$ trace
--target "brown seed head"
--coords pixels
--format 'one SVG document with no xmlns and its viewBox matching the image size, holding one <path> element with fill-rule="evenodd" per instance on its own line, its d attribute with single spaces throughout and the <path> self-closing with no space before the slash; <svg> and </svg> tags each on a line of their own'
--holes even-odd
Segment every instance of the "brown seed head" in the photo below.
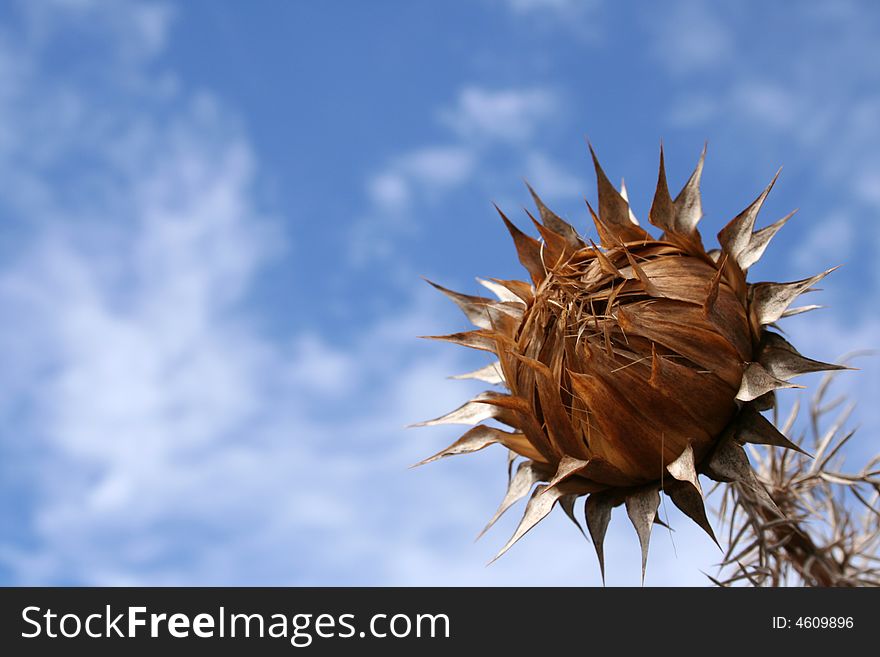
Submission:
<svg viewBox="0 0 880 657">
<path fill-rule="evenodd" d="M 657 239 L 639 225 L 622 190 L 613 188 L 593 153 L 598 185 L 598 213 L 589 208 L 602 244 L 586 243 L 573 227 L 550 210 L 530 187 L 541 221 L 529 215 L 541 239 L 523 233 L 499 210 L 532 283 L 494 279 L 482 282 L 499 300 L 460 294 L 435 285 L 462 308 L 479 330 L 435 337 L 496 354 L 498 361 L 466 376 L 506 386 L 508 393 L 488 391 L 452 412 L 422 425 L 456 422 L 477 425 L 450 447 L 427 460 L 474 451 L 499 442 L 510 450 L 512 462 L 523 457 L 494 520 L 535 485 L 521 524 L 501 553 L 551 511 L 557 501 L 572 519 L 574 500 L 586 494 L 585 518 L 602 563 L 602 541 L 612 508 L 625 502 L 628 516 L 637 530 L 645 562 L 651 526 L 655 521 L 661 491 L 715 539 L 706 517 L 698 473 L 751 486 L 757 481 L 740 443 L 753 442 L 791 448 L 793 444 L 759 413 L 773 405 L 774 390 L 795 386 L 787 381 L 800 373 L 841 368 L 806 358 L 768 326 L 785 316 L 805 310 L 788 308 L 794 300 L 829 272 L 791 283 L 746 283 L 746 273 L 790 215 L 755 232 L 755 219 L 776 177 L 757 199 L 719 231 L 720 250 L 706 251 L 696 225 L 703 214 L 699 189 L 705 149 L 693 174 L 674 200 L 668 192 L 661 148 L 659 181 L 648 219 L 663 232 Z M 514 430 L 506 431 L 477 423 L 493 418 Z M 772 514 L 779 512 L 766 494 L 757 494 Z"/>
</svg>

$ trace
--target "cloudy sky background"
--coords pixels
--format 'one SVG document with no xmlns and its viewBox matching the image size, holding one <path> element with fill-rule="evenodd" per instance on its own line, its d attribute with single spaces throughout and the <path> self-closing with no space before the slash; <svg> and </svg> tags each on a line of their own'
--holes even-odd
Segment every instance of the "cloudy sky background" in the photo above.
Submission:
<svg viewBox="0 0 880 657">
<path fill-rule="evenodd" d="M 878 347 L 880 282 L 880 7 L 870 2 L 621 2 L 558 0 L 267 3 L 56 0 L 2 4 L 0 17 L 0 584 L 588 585 L 600 582 L 593 548 L 557 513 L 493 565 L 484 567 L 519 520 L 516 508 L 477 544 L 472 541 L 504 493 L 506 456 L 500 448 L 411 470 L 406 467 L 454 440 L 459 427 L 404 429 L 405 424 L 442 414 L 482 388 L 444 377 L 483 365 L 486 356 L 413 337 L 462 330 L 464 318 L 420 280 L 421 274 L 461 291 L 478 292 L 473 276 L 521 277 L 512 248 L 490 201 L 522 221 L 527 178 L 557 211 L 591 236 L 582 200 L 596 195 L 584 138 L 590 138 L 611 178 L 625 177 L 636 214 L 644 219 L 654 189 L 659 141 L 664 140 L 671 186 L 682 185 L 707 139 L 703 231 L 711 235 L 754 198 L 781 164 L 785 169 L 758 222 L 766 224 L 799 207 L 752 277 L 790 281 L 845 262 L 810 301 L 830 308 L 787 320 L 784 327 L 806 354 L 829 361 L 852 349 Z M 675 533 L 655 531 L 646 584 L 703 584 L 720 554 L 708 538 L 668 508 Z M 864 359 L 838 386 L 859 401 L 851 463 L 878 451 L 880 372 L 876 359 Z M 634 530 L 618 511 L 605 541 L 609 584 L 639 584 L 639 559 Z"/>
</svg>

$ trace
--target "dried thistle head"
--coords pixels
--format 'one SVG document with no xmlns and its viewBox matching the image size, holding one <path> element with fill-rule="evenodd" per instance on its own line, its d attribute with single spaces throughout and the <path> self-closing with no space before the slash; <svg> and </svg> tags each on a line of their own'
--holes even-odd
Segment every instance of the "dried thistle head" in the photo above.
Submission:
<svg viewBox="0 0 880 657">
<path fill-rule="evenodd" d="M 753 486 L 755 476 L 742 446 L 745 441 L 790 448 L 794 446 L 759 412 L 771 406 L 775 389 L 797 387 L 788 381 L 800 373 L 841 368 L 802 357 L 780 334 L 768 330 L 778 319 L 813 308 L 789 308 L 794 300 L 832 270 L 792 283 L 747 283 L 746 274 L 791 215 L 755 232 L 756 217 L 775 180 L 718 234 L 720 249 L 706 251 L 696 225 L 702 215 L 699 186 L 705 150 L 688 182 L 674 200 L 669 194 L 661 149 L 659 178 L 648 221 L 663 232 L 656 238 L 639 225 L 629 206 L 624 188 L 614 189 L 593 153 L 598 185 L 598 213 L 589 208 L 601 245 L 586 241 L 531 190 L 541 220 L 529 215 L 541 239 L 523 233 L 499 210 L 531 282 L 494 279 L 480 282 L 497 296 L 497 300 L 456 293 L 434 285 L 460 306 L 477 330 L 431 337 L 494 353 L 498 361 L 465 376 L 503 385 L 508 392 L 487 391 L 448 414 L 420 425 L 459 423 L 477 425 L 452 445 L 425 461 L 471 452 L 497 442 L 510 450 L 511 461 L 522 457 L 491 526 L 506 509 L 532 491 L 521 523 L 499 556 L 559 504 L 574 521 L 574 501 L 586 495 L 585 518 L 604 574 L 603 540 L 613 507 L 623 504 L 641 542 L 643 576 L 651 530 L 662 492 L 715 539 L 707 518 L 698 474 Z M 509 427 L 512 432 L 480 423 L 491 418 Z"/>
</svg>

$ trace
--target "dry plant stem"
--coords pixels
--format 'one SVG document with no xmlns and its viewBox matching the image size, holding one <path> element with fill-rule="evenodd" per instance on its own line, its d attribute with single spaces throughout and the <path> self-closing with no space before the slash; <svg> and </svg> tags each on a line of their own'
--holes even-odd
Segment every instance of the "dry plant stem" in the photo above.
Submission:
<svg viewBox="0 0 880 657">
<path fill-rule="evenodd" d="M 855 433 L 843 429 L 853 406 L 848 406 L 839 411 L 827 430 L 822 430 L 830 414 L 840 407 L 842 400 L 825 401 L 832 375 L 827 375 L 809 407 L 809 431 L 814 452 L 813 458 L 789 451 L 753 450 L 757 487 L 739 482 L 726 488 L 719 510 L 720 519 L 726 524 L 729 545 L 721 566 L 723 576 L 712 580 L 721 586 L 746 581 L 755 586 L 774 586 L 791 585 L 829 587 L 880 586 L 880 457 L 876 457 L 856 473 L 843 471 L 841 449 Z M 797 405 L 781 428 L 784 434 L 790 431 L 798 411 Z M 806 438 L 802 434 L 795 444 L 802 445 Z"/>
<path fill-rule="evenodd" d="M 767 546 L 783 552 L 785 558 L 804 581 L 820 587 L 838 586 L 844 577 L 844 571 L 840 564 L 828 558 L 807 533 L 803 530 L 798 522 L 780 518 L 771 508 L 759 502 L 751 492 L 740 484 L 735 484 L 736 494 L 739 498 L 740 505 L 744 507 L 751 521 L 763 529 Z M 781 495 L 774 496 L 770 490 L 771 497 L 778 505 L 784 500 Z"/>
</svg>

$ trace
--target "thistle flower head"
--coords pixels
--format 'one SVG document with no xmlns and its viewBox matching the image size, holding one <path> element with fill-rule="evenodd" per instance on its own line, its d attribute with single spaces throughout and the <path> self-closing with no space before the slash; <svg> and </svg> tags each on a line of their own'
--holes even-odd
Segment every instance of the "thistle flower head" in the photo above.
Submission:
<svg viewBox="0 0 880 657">
<path fill-rule="evenodd" d="M 832 270 L 792 283 L 747 283 L 746 272 L 762 255 L 769 242 L 791 215 L 755 231 L 756 217 L 776 179 L 718 233 L 719 249 L 705 250 L 697 225 L 702 215 L 699 186 L 706 149 L 686 185 L 674 199 L 669 195 L 661 150 L 658 182 L 648 219 L 662 233 L 656 238 L 640 225 L 629 207 L 625 189 L 614 188 L 592 153 L 598 182 L 598 212 L 589 208 L 601 244 L 585 239 L 568 223 L 550 210 L 530 187 L 540 217 L 529 216 L 541 239 L 526 235 L 498 209 L 531 281 L 495 280 L 481 281 L 498 299 L 460 294 L 434 285 L 460 306 L 477 330 L 433 337 L 493 353 L 498 360 L 467 376 L 503 386 L 507 392 L 487 391 L 447 415 L 420 424 L 462 423 L 476 425 L 452 445 L 425 461 L 475 451 L 494 443 L 504 445 L 519 462 L 503 502 L 489 526 L 511 505 L 532 492 L 521 523 L 499 556 L 559 504 L 574 521 L 574 501 L 585 496 L 585 519 L 604 573 L 603 539 L 613 508 L 624 504 L 641 543 L 643 576 L 652 525 L 656 522 L 661 491 L 715 539 L 706 515 L 699 474 L 760 489 L 741 443 L 749 442 L 795 448 L 760 412 L 772 406 L 776 389 L 798 387 L 788 381 L 798 374 L 841 367 L 807 359 L 770 327 L 781 318 L 812 308 L 789 308 L 795 299 Z M 490 418 L 508 426 L 510 431 L 481 423 Z M 758 497 L 772 509 L 772 499 L 759 492 Z"/>
</svg>

